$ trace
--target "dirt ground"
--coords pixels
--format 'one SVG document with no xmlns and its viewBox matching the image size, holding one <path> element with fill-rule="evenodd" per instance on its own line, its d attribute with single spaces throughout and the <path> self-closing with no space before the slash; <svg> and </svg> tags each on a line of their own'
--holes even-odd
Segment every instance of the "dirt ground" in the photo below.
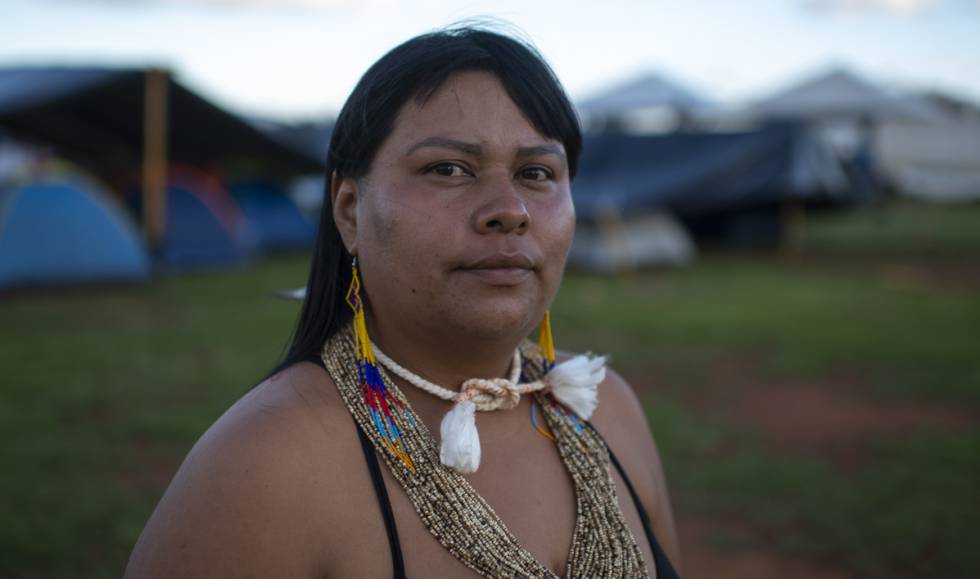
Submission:
<svg viewBox="0 0 980 579">
<path fill-rule="evenodd" d="M 681 573 L 684 579 L 849 579 L 854 576 L 842 570 L 823 566 L 817 563 L 796 560 L 757 543 L 758 539 L 747 526 L 729 520 L 700 517 L 682 517 L 677 521 L 683 559 Z M 727 537 L 722 545 L 719 539 L 720 533 Z"/>
<path fill-rule="evenodd" d="M 925 429 L 936 430 L 957 430 L 969 427 L 978 418 L 968 410 L 928 404 L 872 399 L 860 382 L 846 373 L 821 381 L 796 382 L 790 381 L 776 382 L 759 379 L 761 372 L 753 371 L 754 361 L 743 359 L 717 360 L 710 372 L 724 388 L 710 391 L 667 393 L 692 413 L 761 434 L 772 453 L 825 458 L 844 472 L 862 465 L 867 442 L 875 436 Z M 692 516 L 679 512 L 677 523 L 682 552 L 682 571 L 684 579 L 851 579 L 853 574 L 832 564 L 798 560 L 764 544 L 764 537 L 745 522 L 722 517 Z M 637 391 L 642 397 L 654 400 L 662 394 L 640 384 Z"/>
</svg>

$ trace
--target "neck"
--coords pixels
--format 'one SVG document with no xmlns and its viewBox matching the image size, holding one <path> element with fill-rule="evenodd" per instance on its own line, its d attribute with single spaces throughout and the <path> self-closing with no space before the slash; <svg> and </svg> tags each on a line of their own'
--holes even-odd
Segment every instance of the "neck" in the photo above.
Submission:
<svg viewBox="0 0 980 579">
<path fill-rule="evenodd" d="M 470 337 L 447 337 L 415 332 L 409 335 L 390 327 L 380 327 L 367 317 L 370 338 L 391 358 L 406 369 L 438 385 L 451 390 L 458 390 L 464 381 L 473 378 L 508 378 L 515 350 L 521 341 L 522 337 L 493 340 L 477 339 Z"/>
</svg>

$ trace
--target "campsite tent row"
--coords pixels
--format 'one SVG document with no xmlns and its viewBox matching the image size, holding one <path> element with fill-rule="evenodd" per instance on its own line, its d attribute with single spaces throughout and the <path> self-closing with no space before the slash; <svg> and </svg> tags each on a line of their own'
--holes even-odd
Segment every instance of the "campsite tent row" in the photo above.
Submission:
<svg viewBox="0 0 980 579">
<path fill-rule="evenodd" d="M 57 284 L 93 281 L 143 280 L 149 277 L 154 266 L 164 272 L 237 265 L 245 263 L 258 252 L 310 247 L 314 236 L 314 227 L 284 193 L 265 183 L 248 183 L 232 186 L 229 191 L 189 177 L 172 178 L 168 188 L 165 236 L 157 255 L 152 257 L 129 208 L 94 182 L 75 176 L 65 175 L 28 183 L 0 193 L 0 288 L 34 284 Z M 134 195 L 129 201 L 133 203 L 140 198 Z"/>
<path fill-rule="evenodd" d="M 782 120 L 809 124 L 842 158 L 854 161 L 853 171 L 865 173 L 856 176 L 865 186 L 884 185 L 900 195 L 935 201 L 969 201 L 980 197 L 980 106 L 966 99 L 943 93 L 918 94 L 892 90 L 851 70 L 834 68 L 816 73 L 743 107 L 717 106 L 676 81 L 662 75 L 645 75 L 582 102 L 579 109 L 587 121 L 600 120 L 602 126 L 626 128 L 631 132 L 678 128 L 678 120 L 691 119 L 694 125 L 709 129 L 763 121 Z"/>
<path fill-rule="evenodd" d="M 0 265 L 0 286 L 36 281 L 54 282 L 90 279 L 146 277 L 148 244 L 156 264 L 167 270 L 242 263 L 257 250 L 310 246 L 314 229 L 281 189 L 264 184 L 320 170 L 321 160 L 197 95 L 160 70 L 69 67 L 26 67 L 0 69 L 0 129 L 10 137 L 36 145 L 54 147 L 58 154 L 113 182 L 132 182 L 142 172 L 142 181 L 117 192 L 130 194 L 119 200 L 90 182 L 72 177 L 37 183 L 22 183 L 0 196 Z M 219 167 L 246 176 L 246 183 L 227 191 L 205 180 L 167 174 L 172 164 L 200 167 Z M 143 236 L 120 205 L 129 205 L 143 221 Z M 87 257 L 70 264 L 67 255 L 84 247 Z M 121 254 L 144 256 L 130 259 L 122 270 L 114 268 Z M 94 256 L 110 244 L 124 249 L 106 249 L 100 266 Z M 143 197 L 151 190 L 155 192 L 148 207 Z M 112 237 L 113 243 L 94 243 Z"/>
<path fill-rule="evenodd" d="M 643 224 L 642 230 L 665 229 L 665 212 L 680 217 L 697 236 L 719 237 L 738 242 L 779 238 L 781 222 L 774 215 L 785 201 L 818 202 L 839 201 L 850 193 L 837 162 L 801 126 L 780 124 L 758 130 L 724 134 L 675 133 L 656 136 L 601 134 L 588 137 L 574 188 L 581 229 L 571 260 L 588 264 L 605 244 L 589 242 L 589 229 L 608 222 Z M 59 145 L 101 173 L 137 165 L 144 147 L 149 71 L 90 69 L 15 69 L 0 72 L 0 123 L 18 134 Z M 297 146 L 299 139 L 290 139 L 222 111 L 167 77 L 166 116 L 169 124 L 168 159 L 198 166 L 259 166 L 276 173 L 319 172 L 323 143 L 308 139 L 310 146 Z M 215 187 L 191 187 L 177 180 L 166 189 L 163 241 L 156 249 L 161 265 L 175 267 L 244 261 L 254 247 L 256 227 L 241 227 L 244 216 L 266 214 L 277 203 L 275 194 L 254 187 L 236 192 L 237 205 Z M 674 243 L 672 250 L 681 262 L 693 253 L 693 244 L 689 239 Z M 637 238 L 629 233 L 619 245 L 628 248 Z M 676 241 L 685 228 L 671 226 Z M 284 226 L 279 232 L 297 231 Z"/>
<path fill-rule="evenodd" d="M 786 200 L 819 203 L 848 201 L 849 190 L 837 164 L 822 145 L 798 125 L 774 125 L 758 131 L 724 134 L 679 133 L 657 136 L 633 136 L 607 133 L 587 136 L 578 176 L 573 187 L 580 225 L 570 264 L 606 270 L 625 260 L 633 265 L 687 262 L 696 250 L 686 231 L 690 230 L 703 237 L 727 237 L 734 243 L 777 241 L 780 233 L 779 208 Z M 158 255 L 158 264 L 170 270 L 244 263 L 255 249 L 306 246 L 312 241 L 313 229 L 283 194 L 261 184 L 233 186 L 230 195 L 217 183 L 188 173 L 171 176 L 168 199 L 166 240 Z M 0 231 L 23 218 L 39 236 L 53 228 L 44 225 L 45 213 L 10 213 L 11 199 L 25 199 L 34 190 L 29 187 L 5 200 L 7 218 L 0 222 Z M 26 280 L 55 281 L 58 276 L 23 273 L 0 278 L 0 286 Z M 16 253 L 29 245 L 23 238 L 12 244 L 0 237 L 0 247 Z M 108 197 L 94 187 L 78 188 L 78 193 L 98 200 Z M 132 225 L 128 243 L 115 243 L 120 247 L 143 246 Z M 65 248 L 83 247 L 62 234 Z M 686 229 L 670 219 L 679 215 Z"/>
</svg>

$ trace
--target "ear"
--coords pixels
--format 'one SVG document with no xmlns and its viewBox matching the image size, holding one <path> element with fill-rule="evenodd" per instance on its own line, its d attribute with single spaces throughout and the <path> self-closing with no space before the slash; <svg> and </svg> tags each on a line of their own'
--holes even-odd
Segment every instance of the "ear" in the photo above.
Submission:
<svg viewBox="0 0 980 579">
<path fill-rule="evenodd" d="M 330 195 L 333 217 L 343 242 L 349 253 L 356 256 L 357 222 L 357 210 L 358 194 L 357 183 L 353 178 L 341 177 L 335 171 L 331 174 Z"/>
</svg>

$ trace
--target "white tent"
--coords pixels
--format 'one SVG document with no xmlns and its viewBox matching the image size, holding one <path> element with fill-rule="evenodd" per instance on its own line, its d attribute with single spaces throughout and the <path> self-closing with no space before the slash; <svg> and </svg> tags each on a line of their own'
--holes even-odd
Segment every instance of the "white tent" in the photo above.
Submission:
<svg viewBox="0 0 980 579">
<path fill-rule="evenodd" d="M 632 216 L 627 219 L 610 207 L 604 216 L 594 223 L 578 224 L 568 259 L 569 267 L 604 273 L 633 270 L 640 268 L 688 265 L 696 259 L 698 251 L 696 245 L 684 226 L 670 212 L 656 211 Z"/>
<path fill-rule="evenodd" d="M 784 90 L 754 103 L 751 109 L 756 116 L 766 119 L 825 121 L 848 119 L 890 120 L 897 119 L 911 121 L 932 122 L 944 119 L 942 111 L 923 100 L 894 94 L 848 70 L 836 69 L 803 81 Z"/>
<path fill-rule="evenodd" d="M 930 98 L 892 92 L 847 70 L 837 69 L 811 78 L 757 102 L 750 108 L 754 117 L 766 120 L 793 120 L 809 122 L 817 128 L 820 135 L 844 158 L 853 158 L 862 147 L 871 150 L 875 175 L 885 180 L 902 195 L 937 201 L 972 200 L 980 198 L 980 117 L 975 106 L 955 102 L 954 98 L 934 95 Z"/>
<path fill-rule="evenodd" d="M 980 202 L 980 110 L 966 103 L 962 108 L 947 110 L 948 120 L 926 123 L 895 120 L 881 123 L 875 134 L 875 148 L 881 168 L 895 188 L 905 196 L 940 202 Z"/>
<path fill-rule="evenodd" d="M 691 90 L 661 74 L 649 73 L 606 90 L 582 102 L 579 107 L 582 112 L 593 114 L 618 114 L 644 108 L 667 106 L 679 109 L 694 110 L 710 107 L 711 103 Z"/>
<path fill-rule="evenodd" d="M 612 87 L 578 103 L 578 110 L 590 125 L 612 122 L 629 127 L 640 132 L 658 132 L 675 128 L 683 121 L 715 107 L 713 103 L 690 89 L 662 74 L 648 73 Z"/>
</svg>

